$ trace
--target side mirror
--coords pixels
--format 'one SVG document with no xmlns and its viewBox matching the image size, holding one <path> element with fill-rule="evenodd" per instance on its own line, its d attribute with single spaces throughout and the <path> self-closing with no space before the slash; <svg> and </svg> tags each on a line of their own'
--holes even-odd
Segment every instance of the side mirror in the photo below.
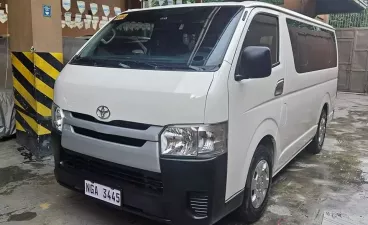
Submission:
<svg viewBox="0 0 368 225">
<path fill-rule="evenodd" d="M 270 76 L 272 71 L 271 53 L 269 47 L 257 46 L 250 46 L 245 48 L 241 54 L 240 64 L 237 71 L 237 75 L 235 76 L 235 80 L 238 81 L 249 78 L 262 78 Z"/>
</svg>

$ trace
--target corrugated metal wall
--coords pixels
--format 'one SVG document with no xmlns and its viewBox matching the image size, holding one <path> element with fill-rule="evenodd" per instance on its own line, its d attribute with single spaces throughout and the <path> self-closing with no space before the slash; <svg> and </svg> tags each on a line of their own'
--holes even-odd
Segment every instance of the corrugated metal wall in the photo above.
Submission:
<svg viewBox="0 0 368 225">
<path fill-rule="evenodd" d="M 340 29 L 336 30 L 337 37 L 339 49 L 339 73 L 338 88 L 340 91 L 344 91 L 366 93 L 368 92 L 368 28 L 351 28 L 347 29 Z"/>
<path fill-rule="evenodd" d="M 11 89 L 12 87 L 12 70 L 9 50 L 8 45 L 9 47 L 8 39 L 6 38 L 0 38 L 0 89 L 4 89 L 7 88 Z"/>
</svg>

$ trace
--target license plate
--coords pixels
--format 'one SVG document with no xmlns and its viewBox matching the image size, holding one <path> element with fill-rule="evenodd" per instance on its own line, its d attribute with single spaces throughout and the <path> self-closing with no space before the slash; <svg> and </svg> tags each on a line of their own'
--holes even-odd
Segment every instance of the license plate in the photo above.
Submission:
<svg viewBox="0 0 368 225">
<path fill-rule="evenodd" d="M 117 206 L 121 206 L 121 193 L 120 191 L 103 185 L 86 180 L 85 181 L 85 194 L 87 195 L 101 200 L 112 204 Z"/>
</svg>

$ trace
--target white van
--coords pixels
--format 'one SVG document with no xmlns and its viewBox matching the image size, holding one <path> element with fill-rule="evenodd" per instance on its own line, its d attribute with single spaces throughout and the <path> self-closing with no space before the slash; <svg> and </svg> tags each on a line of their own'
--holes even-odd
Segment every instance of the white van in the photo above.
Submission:
<svg viewBox="0 0 368 225">
<path fill-rule="evenodd" d="M 259 219 L 265 211 L 272 179 L 285 165 L 307 146 L 312 153 L 320 153 L 324 141 L 327 122 L 332 119 L 336 96 L 338 71 L 336 38 L 333 28 L 326 24 L 288 10 L 268 4 L 247 1 L 234 3 L 214 3 L 181 5 L 128 11 L 118 16 L 95 35 L 64 68 L 55 85 L 52 144 L 55 154 L 55 173 L 57 181 L 68 188 L 75 189 L 118 208 L 164 222 L 187 225 L 213 224 L 233 211 L 248 223 Z"/>
</svg>

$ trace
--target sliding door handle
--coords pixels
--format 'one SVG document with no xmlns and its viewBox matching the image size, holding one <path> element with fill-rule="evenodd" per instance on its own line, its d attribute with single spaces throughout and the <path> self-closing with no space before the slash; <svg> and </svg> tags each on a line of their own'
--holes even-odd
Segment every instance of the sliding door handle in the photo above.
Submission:
<svg viewBox="0 0 368 225">
<path fill-rule="evenodd" d="M 277 83 L 274 94 L 275 96 L 279 96 L 279 95 L 283 94 L 284 84 L 284 79 L 280 79 Z"/>
</svg>

